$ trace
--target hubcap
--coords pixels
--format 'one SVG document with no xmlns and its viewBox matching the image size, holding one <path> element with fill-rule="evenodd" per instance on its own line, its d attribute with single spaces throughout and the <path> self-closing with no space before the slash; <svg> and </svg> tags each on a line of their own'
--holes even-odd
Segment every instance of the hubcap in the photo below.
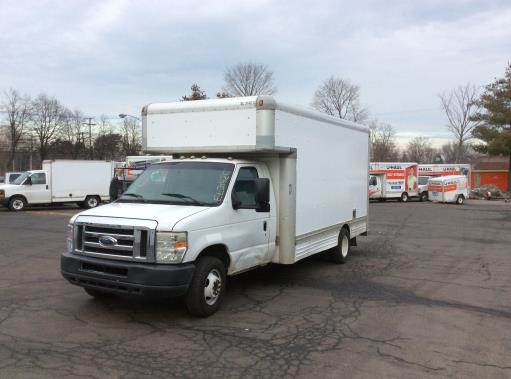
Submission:
<svg viewBox="0 0 511 379">
<path fill-rule="evenodd" d="M 343 236 L 341 244 L 341 253 L 343 257 L 346 257 L 348 253 L 349 243 L 348 237 L 347 236 Z"/>
<path fill-rule="evenodd" d="M 23 208 L 23 201 L 21 200 L 14 200 L 12 205 L 14 209 L 19 210 Z"/>
<path fill-rule="evenodd" d="M 205 300 L 208 305 L 212 305 L 216 303 L 220 294 L 221 290 L 221 277 L 220 272 L 216 269 L 212 269 L 209 273 L 206 279 L 204 289 L 204 294 Z"/>
<path fill-rule="evenodd" d="M 88 203 L 89 207 L 96 207 L 97 205 L 97 199 L 93 198 L 89 199 Z"/>
</svg>

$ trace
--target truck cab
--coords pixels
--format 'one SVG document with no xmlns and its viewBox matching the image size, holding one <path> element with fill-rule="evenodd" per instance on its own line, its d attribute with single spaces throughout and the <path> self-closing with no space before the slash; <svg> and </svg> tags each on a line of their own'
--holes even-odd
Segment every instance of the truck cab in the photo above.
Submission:
<svg viewBox="0 0 511 379">
<path fill-rule="evenodd" d="M 116 202 L 80 213 L 71 219 L 68 240 L 68 252 L 62 258 L 62 271 L 65 278 L 76 283 L 93 283 L 92 287 L 85 285 L 89 294 L 99 297 L 106 288 L 129 293 L 152 295 L 164 294 L 178 296 L 186 294 L 193 274 L 198 270 L 208 271 L 206 278 L 212 284 L 204 288 L 205 306 L 196 299 L 190 300 L 189 307 L 197 314 L 208 314 L 213 310 L 211 306 L 219 303 L 225 276 L 270 263 L 275 253 L 276 217 L 275 197 L 267 165 L 257 161 L 211 158 L 194 158 L 154 164 L 145 170 Z M 132 284 L 121 284 L 111 277 L 112 272 L 126 277 Z M 157 263 L 153 267 L 146 263 Z"/>
<path fill-rule="evenodd" d="M 0 186 L 0 200 L 2 205 L 9 207 L 10 210 L 16 211 L 24 209 L 27 204 L 42 204 L 51 202 L 51 194 L 47 177 L 47 172 L 42 170 L 34 170 L 32 171 L 28 171 L 22 174 L 11 184 L 7 184 Z"/>
<path fill-rule="evenodd" d="M 418 185 L 419 197 L 420 201 L 427 201 L 428 199 L 428 180 L 432 177 L 428 176 L 424 176 L 420 175 L 418 177 Z"/>
</svg>

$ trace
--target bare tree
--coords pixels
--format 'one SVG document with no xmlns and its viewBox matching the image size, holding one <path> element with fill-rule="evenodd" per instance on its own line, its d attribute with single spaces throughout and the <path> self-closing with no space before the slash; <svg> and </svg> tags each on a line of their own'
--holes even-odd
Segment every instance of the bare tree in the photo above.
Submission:
<svg viewBox="0 0 511 379">
<path fill-rule="evenodd" d="M 69 147 L 72 159 L 77 159 L 81 152 L 85 151 L 85 124 L 83 123 L 84 117 L 82 112 L 78 110 L 72 111 L 68 109 L 63 109 L 62 114 L 62 123 L 59 135 L 62 139 Z"/>
<path fill-rule="evenodd" d="M 371 161 L 381 162 L 390 161 L 394 161 L 398 159 L 398 153 L 395 142 L 395 132 L 391 124 L 379 123 L 375 120 L 370 125 L 370 145 Z"/>
<path fill-rule="evenodd" d="M 360 106 L 360 90 L 358 86 L 352 84 L 347 80 L 331 76 L 322 83 L 316 91 L 313 98 L 312 105 L 316 110 L 326 113 L 332 116 L 337 117 L 355 122 L 363 122 L 367 120 L 368 116 L 368 110 Z"/>
<path fill-rule="evenodd" d="M 108 159 L 112 160 L 118 157 L 121 145 L 121 136 L 116 130 L 114 126 L 106 115 L 101 115 L 98 122 L 94 142 L 94 150 L 95 158 L 101 160 Z"/>
<path fill-rule="evenodd" d="M 457 142 L 449 142 L 441 146 L 440 151 L 443 157 L 444 163 L 468 163 L 473 162 L 481 155 L 475 151 L 471 145 L 466 143 L 462 145 L 461 153 Z"/>
<path fill-rule="evenodd" d="M 202 90 L 198 84 L 194 84 L 190 87 L 192 92 L 190 95 L 186 95 L 182 96 L 182 101 L 189 101 L 202 100 L 207 99 L 207 95 L 206 95 L 205 91 Z"/>
<path fill-rule="evenodd" d="M 63 108 L 58 100 L 45 94 L 40 94 L 32 103 L 32 115 L 31 130 L 37 139 L 39 155 L 40 155 L 41 162 L 46 158 L 51 144 L 57 136 L 63 120 Z"/>
<path fill-rule="evenodd" d="M 139 121 L 136 119 L 127 117 L 123 119 L 123 124 L 121 128 L 121 144 L 123 151 L 126 156 L 131 155 L 137 155 L 141 149 L 141 133 Z"/>
<path fill-rule="evenodd" d="M 21 96 L 15 89 L 10 89 L 4 93 L 4 101 L 0 105 L 0 109 L 6 113 L 7 123 L 7 136 L 9 147 L 9 152 L 7 166 L 8 169 L 14 169 L 14 160 L 17 148 L 23 135 L 26 134 L 26 128 L 30 118 L 30 98 L 27 96 Z"/>
<path fill-rule="evenodd" d="M 443 109 L 447 117 L 448 123 L 447 127 L 456 138 L 457 146 L 456 163 L 460 163 L 463 155 L 463 146 L 465 142 L 472 138 L 472 130 L 480 123 L 474 120 L 474 116 L 480 112 L 480 106 L 478 102 L 479 95 L 477 87 L 473 84 L 467 83 L 467 84 L 458 86 L 450 91 L 439 95 Z"/>
<path fill-rule="evenodd" d="M 429 139 L 425 137 L 415 137 L 408 142 L 406 154 L 408 159 L 413 162 L 422 163 L 433 163 L 435 151 L 432 147 Z"/>
<path fill-rule="evenodd" d="M 267 65 L 254 63 L 240 63 L 231 67 L 227 67 L 224 72 L 224 82 L 223 93 L 228 96 L 244 96 L 267 95 L 272 95 L 278 91 L 274 85 L 273 72 L 269 69 Z"/>
</svg>

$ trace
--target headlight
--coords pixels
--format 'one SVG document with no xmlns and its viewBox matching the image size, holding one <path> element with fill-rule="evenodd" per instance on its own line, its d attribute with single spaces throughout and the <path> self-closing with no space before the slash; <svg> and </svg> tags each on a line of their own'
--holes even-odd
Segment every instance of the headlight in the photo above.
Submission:
<svg viewBox="0 0 511 379">
<path fill-rule="evenodd" d="M 187 250 L 187 232 L 157 232 L 156 237 L 156 259 L 157 263 L 181 263 Z"/>
<path fill-rule="evenodd" d="M 67 249 L 68 252 L 72 252 L 73 250 L 73 240 L 74 236 L 73 229 L 74 231 L 73 226 L 72 224 L 68 224 L 67 227 L 67 235 L 66 239 Z"/>
</svg>

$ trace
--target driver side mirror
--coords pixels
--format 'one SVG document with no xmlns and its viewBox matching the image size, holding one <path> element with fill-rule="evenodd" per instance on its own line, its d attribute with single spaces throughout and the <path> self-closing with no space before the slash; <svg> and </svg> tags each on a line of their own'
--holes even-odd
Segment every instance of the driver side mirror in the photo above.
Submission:
<svg viewBox="0 0 511 379">
<path fill-rule="evenodd" d="M 268 178 L 262 178 L 258 179 L 255 179 L 256 199 L 257 205 L 256 212 L 270 212 L 270 182 Z"/>
<path fill-rule="evenodd" d="M 27 177 L 26 181 L 25 179 L 24 185 L 32 185 L 32 182 L 31 177 Z"/>
</svg>

